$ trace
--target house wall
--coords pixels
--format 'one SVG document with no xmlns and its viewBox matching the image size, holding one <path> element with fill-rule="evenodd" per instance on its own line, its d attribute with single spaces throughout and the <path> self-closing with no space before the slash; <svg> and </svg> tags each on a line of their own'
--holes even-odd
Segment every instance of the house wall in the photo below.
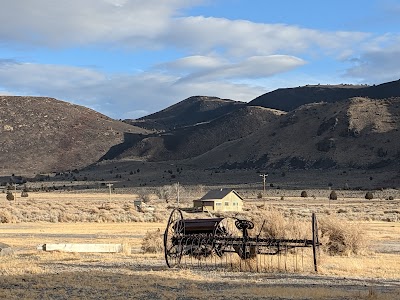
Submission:
<svg viewBox="0 0 400 300">
<path fill-rule="evenodd" d="M 209 199 L 201 201 L 202 200 L 194 200 L 192 205 L 196 208 L 203 208 L 203 211 L 242 211 L 243 207 L 243 202 L 236 194 L 232 192 L 227 195 L 222 199 Z"/>
<path fill-rule="evenodd" d="M 203 211 L 214 211 L 215 209 L 215 205 L 214 201 L 210 201 L 206 200 L 208 201 L 203 201 Z"/>
<path fill-rule="evenodd" d="M 215 199 L 214 202 L 214 211 L 242 211 L 243 205 L 243 201 L 233 193 L 231 193 L 227 195 L 222 199 Z"/>
<path fill-rule="evenodd" d="M 243 206 L 243 202 L 235 193 L 231 192 L 222 199 L 222 211 L 242 211 Z"/>
<path fill-rule="evenodd" d="M 202 208 L 203 206 L 203 202 L 200 200 L 194 200 L 193 203 L 193 207 L 196 208 Z"/>
</svg>

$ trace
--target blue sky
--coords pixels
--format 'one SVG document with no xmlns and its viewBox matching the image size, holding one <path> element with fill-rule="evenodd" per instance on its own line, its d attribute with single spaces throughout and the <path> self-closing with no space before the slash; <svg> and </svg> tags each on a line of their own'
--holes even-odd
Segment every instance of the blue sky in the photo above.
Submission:
<svg viewBox="0 0 400 300">
<path fill-rule="evenodd" d="M 285 0 L 276 1 L 256 0 L 83 0 L 56 1 L 51 0 L 3 0 L 0 12 L 0 94 L 47 96 L 86 106 L 116 119 L 137 118 L 157 111 L 193 95 L 205 95 L 244 101 L 249 101 L 262 94 L 276 89 L 311 84 L 326 84 L 349 83 L 376 84 L 400 79 L 400 0 L 341 1 Z"/>
</svg>

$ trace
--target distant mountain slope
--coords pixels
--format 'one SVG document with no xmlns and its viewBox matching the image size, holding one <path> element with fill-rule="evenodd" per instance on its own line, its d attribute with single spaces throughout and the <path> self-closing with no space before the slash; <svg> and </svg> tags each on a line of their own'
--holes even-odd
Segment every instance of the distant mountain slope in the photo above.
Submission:
<svg viewBox="0 0 400 300">
<path fill-rule="evenodd" d="M 113 146 L 124 141 L 124 133 L 141 134 L 147 131 L 109 118 L 90 109 L 51 98 L 37 97 L 0 96 L 0 174 L 7 175 L 11 173 L 31 174 L 43 172 L 58 171 L 83 167 L 95 162 Z"/>
<path fill-rule="evenodd" d="M 242 139 L 223 144 L 204 154 L 191 161 L 200 166 L 230 168 L 278 168 L 307 169 L 311 168 L 322 169 L 337 167 L 343 168 L 347 167 L 369 169 L 384 167 L 398 168 L 400 164 L 400 97 L 395 98 L 376 100 L 364 98 L 354 98 L 350 100 L 327 103 L 311 104 L 305 105 L 281 117 L 271 124 L 265 125 L 255 133 Z"/>
<path fill-rule="evenodd" d="M 278 89 L 260 96 L 249 102 L 248 105 L 253 105 L 266 107 L 286 111 L 290 111 L 304 104 L 319 102 L 333 102 L 355 97 L 364 97 L 374 99 L 381 99 L 393 97 L 400 97 L 400 80 L 395 81 L 373 86 L 347 85 L 311 85 L 300 87 Z"/>
<path fill-rule="evenodd" d="M 204 122 L 208 122 L 225 114 L 233 111 L 241 107 L 245 106 L 245 103 L 231 100 L 216 98 L 218 97 L 193 96 L 160 111 L 136 120 L 125 120 L 127 123 L 144 128 L 159 131 L 167 131 Z"/>
<path fill-rule="evenodd" d="M 278 119 L 284 112 L 258 107 L 244 107 L 234 111 L 212 121 L 182 128 L 162 134 L 159 134 L 146 137 L 130 149 L 123 153 L 120 157 L 141 157 L 152 161 L 173 160 L 178 160 L 197 156 L 210 150 L 217 146 L 226 142 L 244 137 L 255 132 L 262 126 Z"/>
</svg>

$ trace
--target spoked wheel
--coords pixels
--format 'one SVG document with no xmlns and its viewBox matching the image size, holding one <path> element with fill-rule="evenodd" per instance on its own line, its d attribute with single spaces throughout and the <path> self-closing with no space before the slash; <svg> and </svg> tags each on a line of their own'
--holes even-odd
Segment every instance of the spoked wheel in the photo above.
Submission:
<svg viewBox="0 0 400 300">
<path fill-rule="evenodd" d="M 179 265 L 181 260 L 183 248 L 182 242 L 182 238 L 184 234 L 184 226 L 182 212 L 178 209 L 174 209 L 171 213 L 168 221 L 166 229 L 164 233 L 164 249 L 166 264 L 171 268 Z"/>
<path fill-rule="evenodd" d="M 315 272 L 318 272 L 318 265 L 319 247 L 318 228 L 317 223 L 317 219 L 315 213 L 313 213 L 312 216 L 312 240 L 313 256 L 314 268 Z"/>
<path fill-rule="evenodd" d="M 214 249 L 216 254 L 220 257 L 223 255 L 226 250 L 232 252 L 233 248 L 233 241 L 229 241 L 229 239 L 234 238 L 242 238 L 242 232 L 236 227 L 235 223 L 237 219 L 228 217 L 220 221 L 214 230 L 213 237 L 214 235 Z"/>
</svg>

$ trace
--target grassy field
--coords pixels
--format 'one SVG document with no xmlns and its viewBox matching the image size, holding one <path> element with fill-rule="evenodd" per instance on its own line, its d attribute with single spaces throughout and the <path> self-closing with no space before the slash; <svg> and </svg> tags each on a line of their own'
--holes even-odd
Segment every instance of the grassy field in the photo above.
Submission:
<svg viewBox="0 0 400 300">
<path fill-rule="evenodd" d="M 0 257 L 0 299 L 210 299 L 247 299 L 251 298 L 266 299 L 396 299 L 400 291 L 400 222 L 382 221 L 389 213 L 397 217 L 398 201 L 377 200 L 369 202 L 361 198 L 342 199 L 329 203 L 324 197 L 304 198 L 287 196 L 283 199 L 276 197 L 265 199 L 250 199 L 246 201 L 244 217 L 254 210 L 264 211 L 265 207 L 273 207 L 281 211 L 284 216 L 307 220 L 312 211 L 316 211 L 320 219 L 332 216 L 341 220 L 353 220 L 349 223 L 363 229 L 369 242 L 367 248 L 358 255 L 331 256 L 322 253 L 318 275 L 311 271 L 260 273 L 215 271 L 194 269 L 167 269 L 162 253 L 150 254 L 141 253 L 140 249 L 142 240 L 147 231 L 160 229 L 163 233 L 171 204 L 159 200 L 149 201 L 154 209 L 147 212 L 137 212 L 132 203 L 133 195 L 115 194 L 110 201 L 109 194 L 43 193 L 30 193 L 28 199 L 19 198 L 12 203 L 0 200 L 0 216 L 9 222 L 0 223 L 0 241 L 13 247 L 14 255 Z M 46 243 L 121 243 L 132 250 L 114 254 L 48 252 L 37 250 L 37 246 Z M 190 206 L 190 201 L 183 201 L 182 205 Z"/>
</svg>

